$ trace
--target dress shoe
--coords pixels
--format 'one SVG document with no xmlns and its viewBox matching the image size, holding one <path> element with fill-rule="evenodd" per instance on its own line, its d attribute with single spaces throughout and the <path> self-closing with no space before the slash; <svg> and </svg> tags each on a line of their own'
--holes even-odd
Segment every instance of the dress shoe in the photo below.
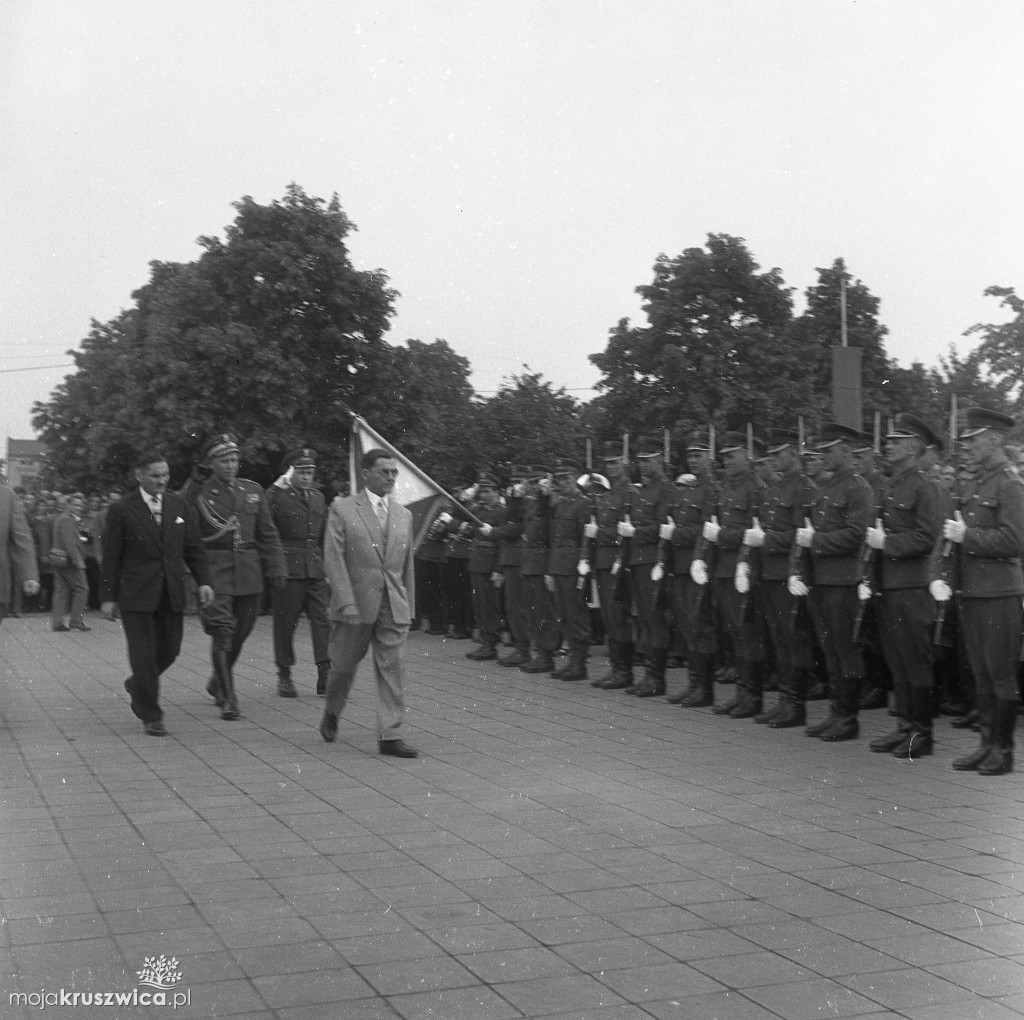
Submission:
<svg viewBox="0 0 1024 1020">
<path fill-rule="evenodd" d="M 898 729 L 883 736 L 871 741 L 868 746 L 870 751 L 877 753 L 885 753 L 894 751 L 907 740 L 910 734 L 909 729 Z"/>
<path fill-rule="evenodd" d="M 166 736 L 168 732 L 162 720 L 152 720 L 143 724 L 145 731 L 148 735 L 159 736 Z"/>
<path fill-rule="evenodd" d="M 825 742 L 836 742 L 856 739 L 859 735 L 859 724 L 856 718 L 851 719 L 837 719 L 819 734 L 819 739 Z"/>
<path fill-rule="evenodd" d="M 71 629 L 66 625 L 62 623 L 51 627 L 53 632 L 67 632 Z"/>
<path fill-rule="evenodd" d="M 892 750 L 893 757 L 900 759 L 915 759 L 919 757 L 929 756 L 933 755 L 933 739 L 931 734 L 915 731 L 907 734 L 903 742 Z"/>
<path fill-rule="evenodd" d="M 378 746 L 380 755 L 394 756 L 402 758 L 414 758 L 418 757 L 419 752 L 399 738 L 394 740 L 380 740 Z"/>
<path fill-rule="evenodd" d="M 860 710 L 871 710 L 888 707 L 888 697 L 886 692 L 878 687 L 867 687 L 860 696 L 859 705 Z"/>
<path fill-rule="evenodd" d="M 983 762 L 979 763 L 976 770 L 980 775 L 995 776 L 1011 773 L 1013 769 L 1013 756 L 1011 751 L 1007 749 L 992 747 Z"/>
<path fill-rule="evenodd" d="M 466 658 L 475 661 L 486 661 L 498 659 L 496 648 L 492 645 L 480 645 L 478 648 L 466 653 Z"/>
<path fill-rule="evenodd" d="M 325 711 L 321 720 L 319 727 L 319 731 L 324 741 L 328 742 L 332 742 L 336 739 L 338 724 L 338 715 Z"/>
</svg>

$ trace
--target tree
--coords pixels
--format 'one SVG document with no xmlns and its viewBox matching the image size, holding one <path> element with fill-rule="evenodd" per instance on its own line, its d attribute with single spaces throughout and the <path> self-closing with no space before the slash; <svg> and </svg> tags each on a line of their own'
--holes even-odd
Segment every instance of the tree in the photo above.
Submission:
<svg viewBox="0 0 1024 1020">
<path fill-rule="evenodd" d="M 475 424 L 474 443 L 479 463 L 494 470 L 504 470 L 512 463 L 545 465 L 563 457 L 584 467 L 585 433 L 579 403 L 562 388 L 555 388 L 538 373 L 530 372 L 528 365 L 524 372 L 505 381 L 494 396 L 477 404 L 474 413 Z"/>
<path fill-rule="evenodd" d="M 597 388 L 604 391 L 595 403 L 607 431 L 653 431 L 685 421 L 739 427 L 749 419 L 765 425 L 792 418 L 803 409 L 807 389 L 798 352 L 786 342 L 793 301 L 777 268 L 762 273 L 741 238 L 709 233 L 706 248 L 689 248 L 677 257 L 658 256 L 651 284 L 637 287 L 648 323 L 646 327 L 634 326 L 625 318 L 613 329 L 606 350 L 590 357 L 603 374 Z"/>
<path fill-rule="evenodd" d="M 1009 321 L 1001 324 L 975 324 L 965 331 L 964 336 L 980 335 L 983 339 L 974 352 L 980 363 L 984 365 L 997 390 L 1003 397 L 1009 409 L 1016 412 L 1024 410 L 1024 317 L 1024 298 L 1016 295 L 1014 287 L 991 286 L 985 289 L 985 295 L 1000 298 L 1000 307 L 1008 308 L 1015 316 Z"/>
<path fill-rule="evenodd" d="M 233 205 L 238 212 L 223 241 L 213 236 L 198 239 L 204 252 L 195 263 L 151 263 L 150 281 L 132 295 L 136 305 L 105 325 L 95 323 L 80 352 L 71 352 L 78 368 L 44 403 L 35 405 L 34 423 L 50 449 L 57 468 L 67 478 L 112 481 L 122 475 L 135 453 L 151 445 L 163 450 L 180 473 L 206 435 L 226 428 L 238 433 L 249 468 L 266 479 L 276 471 L 281 452 L 300 444 L 315 445 L 331 463 L 342 462 L 350 410 L 373 409 L 394 393 L 391 349 L 384 341 L 396 296 L 382 271 L 357 271 L 351 264 L 346 239 L 355 228 L 342 211 L 336 194 L 327 204 L 291 184 L 282 200 L 260 205 L 247 196 Z"/>
</svg>

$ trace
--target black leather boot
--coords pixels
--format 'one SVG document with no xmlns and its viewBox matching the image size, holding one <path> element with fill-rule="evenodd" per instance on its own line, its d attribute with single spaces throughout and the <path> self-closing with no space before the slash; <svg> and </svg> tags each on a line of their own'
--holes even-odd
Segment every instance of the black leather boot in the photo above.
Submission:
<svg viewBox="0 0 1024 1020">
<path fill-rule="evenodd" d="M 1017 699 L 994 699 L 992 726 L 992 746 L 987 757 L 977 765 L 977 772 L 982 775 L 994 776 L 1013 772 L 1013 753 L 1015 724 L 1019 705 Z"/>
<path fill-rule="evenodd" d="M 240 714 L 234 687 L 232 668 L 230 661 L 230 652 L 226 650 L 215 650 L 213 654 L 215 667 L 218 677 L 220 689 L 224 699 L 221 708 L 221 718 L 227 720 L 238 719 Z"/>
<path fill-rule="evenodd" d="M 278 667 L 277 672 L 278 676 L 277 691 L 278 696 L 286 698 L 297 698 L 298 694 L 291 677 L 291 672 L 290 667 Z"/>
<path fill-rule="evenodd" d="M 646 656 L 646 667 L 644 677 L 636 691 L 636 696 L 645 698 L 664 695 L 666 687 L 665 678 L 665 671 L 668 653 L 666 649 L 650 650 Z"/>
</svg>

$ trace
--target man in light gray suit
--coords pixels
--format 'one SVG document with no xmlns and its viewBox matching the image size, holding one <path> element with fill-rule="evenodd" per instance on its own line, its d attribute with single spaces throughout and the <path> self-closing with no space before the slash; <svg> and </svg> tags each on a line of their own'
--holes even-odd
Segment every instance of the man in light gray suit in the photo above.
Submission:
<svg viewBox="0 0 1024 1020">
<path fill-rule="evenodd" d="M 401 738 L 405 710 L 401 654 L 414 612 L 414 582 L 412 514 L 390 498 L 399 470 L 397 460 L 383 449 L 371 449 L 362 458 L 363 491 L 351 497 L 336 497 L 330 508 L 324 540 L 324 567 L 331 590 L 329 606 L 331 667 L 326 684 L 324 713 L 319 732 L 327 743 L 336 739 L 338 718 L 348 698 L 357 667 L 371 645 L 378 692 L 379 753 L 411 759 L 419 754 Z"/>
</svg>

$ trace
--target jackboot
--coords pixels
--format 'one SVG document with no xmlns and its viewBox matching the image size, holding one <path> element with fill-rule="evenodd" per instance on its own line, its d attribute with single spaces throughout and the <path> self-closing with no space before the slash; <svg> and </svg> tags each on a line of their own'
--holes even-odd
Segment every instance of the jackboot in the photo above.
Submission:
<svg viewBox="0 0 1024 1020">
<path fill-rule="evenodd" d="M 216 668 L 207 681 L 206 692 L 214 699 L 216 707 L 219 708 L 223 705 L 224 699 L 218 674 Z"/>
<path fill-rule="evenodd" d="M 860 691 L 861 681 L 860 677 L 845 675 L 835 684 L 832 705 L 833 721 L 817 734 L 823 742 L 834 742 L 855 739 L 859 734 L 858 712 L 860 703 Z"/>
<path fill-rule="evenodd" d="M 606 683 L 612 680 L 615 674 L 616 666 L 620 656 L 619 647 L 619 642 L 612 640 L 610 637 L 607 643 L 610 668 L 609 672 L 595 678 L 590 681 L 590 686 L 595 687 L 601 687 Z"/>
<path fill-rule="evenodd" d="M 553 657 L 551 652 L 537 648 L 528 662 L 519 667 L 523 672 L 532 674 L 543 673 L 550 673 L 554 667 Z"/>
<path fill-rule="evenodd" d="M 953 760 L 952 768 L 957 771 L 974 771 L 988 756 L 993 746 L 993 726 L 994 698 L 989 694 L 983 694 L 979 691 L 976 696 L 975 703 L 980 744 L 974 751 Z"/>
<path fill-rule="evenodd" d="M 1007 774 L 1013 772 L 1013 759 L 1014 731 L 1019 704 L 1017 699 L 1000 699 L 994 699 L 994 706 L 992 732 L 993 734 L 992 747 L 988 755 L 977 767 L 978 774 L 993 776 Z"/>
<path fill-rule="evenodd" d="M 291 677 L 291 672 L 290 667 L 283 667 L 279 666 L 277 670 L 278 679 L 277 688 L 277 692 L 278 696 L 286 698 L 297 698 L 298 694 Z"/>
<path fill-rule="evenodd" d="M 892 750 L 893 756 L 900 759 L 909 759 L 931 755 L 933 751 L 933 740 L 932 723 L 935 706 L 934 689 L 930 687 L 910 687 L 907 693 L 909 704 L 909 730 L 904 741 Z"/>
<path fill-rule="evenodd" d="M 713 656 L 704 653 L 690 652 L 689 657 L 689 692 L 680 705 L 685 708 L 696 708 L 712 706 L 714 702 L 714 689 Z"/>
<path fill-rule="evenodd" d="M 637 687 L 636 696 L 645 698 L 664 695 L 666 687 L 665 676 L 665 671 L 668 653 L 666 649 L 655 649 L 647 652 L 645 674 L 643 679 Z"/>
<path fill-rule="evenodd" d="M 213 654 L 215 669 L 217 673 L 220 687 L 224 700 L 221 706 L 221 718 L 227 720 L 238 719 L 240 714 L 234 687 L 234 683 L 229 650 L 217 649 Z"/>
<path fill-rule="evenodd" d="M 524 665 L 530 661 L 530 657 L 528 645 L 524 647 L 517 645 L 512 653 L 506 656 L 498 658 L 498 665 L 505 667 L 515 667 Z"/>
<path fill-rule="evenodd" d="M 567 667 L 561 671 L 559 679 L 568 682 L 573 681 L 586 680 L 587 676 L 586 664 L 589 647 L 589 643 L 574 645 L 570 652 L 568 659 Z"/>
<path fill-rule="evenodd" d="M 571 656 L 568 651 L 563 655 L 561 650 L 554 655 L 564 657 L 561 665 L 554 667 L 549 671 L 551 676 L 557 679 L 561 679 L 563 675 L 569 668 L 571 664 Z"/>
<path fill-rule="evenodd" d="M 897 725 L 893 730 L 883 736 L 869 742 L 869 750 L 876 753 L 888 753 L 894 751 L 906 742 L 913 729 L 911 722 L 911 708 L 910 703 L 911 691 L 905 679 L 894 682 L 894 702 Z"/>
<path fill-rule="evenodd" d="M 635 652 L 633 644 L 629 642 L 621 642 L 618 649 L 619 656 L 618 660 L 614 665 L 611 679 L 601 684 L 601 688 L 607 690 L 627 690 L 633 688 L 634 684 L 633 671 L 633 664 Z"/>
<path fill-rule="evenodd" d="M 768 723 L 770 728 L 791 728 L 805 725 L 806 721 L 805 692 L 808 684 L 809 674 L 808 670 L 791 667 L 782 674 L 780 699 L 773 717 Z"/>
<path fill-rule="evenodd" d="M 466 653 L 465 658 L 476 661 L 487 661 L 496 659 L 497 655 L 496 646 L 488 642 L 483 642 L 475 649 Z"/>
<path fill-rule="evenodd" d="M 743 661 L 737 663 L 737 682 L 738 704 L 729 711 L 730 717 L 739 719 L 753 718 L 761 713 L 763 704 L 762 693 L 762 665 L 755 662 Z"/>
<path fill-rule="evenodd" d="M 316 694 L 319 698 L 325 696 L 327 681 L 331 664 L 329 660 L 324 660 L 316 662 L 317 670 Z"/>
</svg>

